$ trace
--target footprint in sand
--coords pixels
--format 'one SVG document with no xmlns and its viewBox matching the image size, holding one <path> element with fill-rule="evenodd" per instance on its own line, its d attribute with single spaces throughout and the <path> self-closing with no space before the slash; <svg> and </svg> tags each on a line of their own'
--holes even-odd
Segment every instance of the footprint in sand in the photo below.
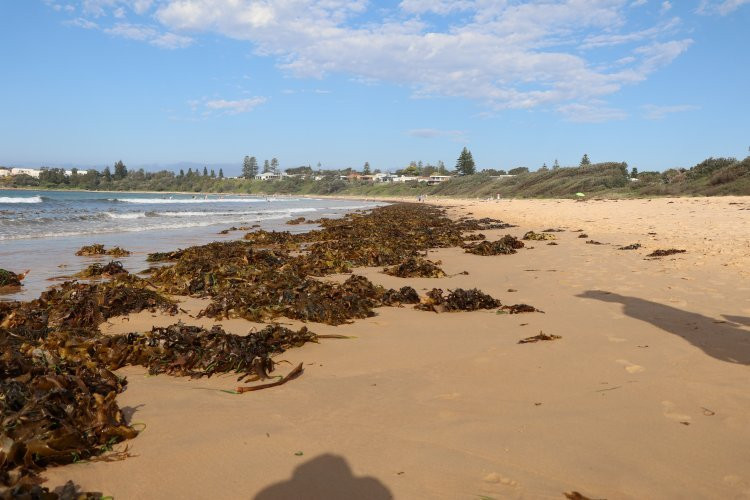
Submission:
<svg viewBox="0 0 750 500">
<path fill-rule="evenodd" d="M 645 368 L 642 366 L 632 363 L 627 360 L 623 359 L 618 359 L 617 362 L 618 363 L 624 366 L 624 367 L 627 372 L 632 374 L 644 372 Z"/>
<path fill-rule="evenodd" d="M 679 413 L 675 404 L 670 401 L 666 400 L 662 402 L 663 413 L 665 417 L 675 421 L 682 422 L 690 422 L 692 418 L 690 415 Z"/>
</svg>

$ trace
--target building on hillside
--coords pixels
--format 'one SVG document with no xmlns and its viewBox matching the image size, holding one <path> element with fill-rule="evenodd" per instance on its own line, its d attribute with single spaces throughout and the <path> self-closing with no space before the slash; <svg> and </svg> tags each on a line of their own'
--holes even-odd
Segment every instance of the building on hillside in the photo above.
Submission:
<svg viewBox="0 0 750 500">
<path fill-rule="evenodd" d="M 86 170 L 77 170 L 77 175 L 84 175 L 88 173 L 88 171 Z M 73 174 L 72 170 L 65 170 L 65 175 L 69 177 Z"/>
<path fill-rule="evenodd" d="M 264 172 L 266 173 L 262 173 L 255 176 L 255 179 L 262 180 L 279 180 L 283 178 L 287 174 L 282 173 L 268 172 Z"/>
<path fill-rule="evenodd" d="M 453 177 L 452 176 L 446 175 L 431 175 L 427 181 L 428 185 L 435 185 L 449 180 Z"/>
<path fill-rule="evenodd" d="M 393 174 L 387 173 L 377 173 L 372 176 L 374 182 L 392 182 L 394 178 Z"/>
<path fill-rule="evenodd" d="M 11 173 L 11 169 L 0 167 L 0 177 L 4 177 L 12 175 Z"/>
<path fill-rule="evenodd" d="M 39 178 L 40 170 L 36 169 L 26 168 L 11 168 L 11 175 L 20 175 L 24 174 L 35 178 Z"/>
</svg>

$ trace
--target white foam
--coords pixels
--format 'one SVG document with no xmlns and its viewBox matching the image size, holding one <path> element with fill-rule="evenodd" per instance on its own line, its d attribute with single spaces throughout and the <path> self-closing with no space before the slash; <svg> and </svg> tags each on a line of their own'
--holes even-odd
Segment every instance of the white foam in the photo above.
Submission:
<svg viewBox="0 0 750 500">
<path fill-rule="evenodd" d="M 191 204 L 214 203 L 256 203 L 265 202 L 265 199 L 253 198 L 200 198 L 190 199 L 180 198 L 176 199 L 162 198 L 118 198 L 114 201 L 137 204 Z"/>
<path fill-rule="evenodd" d="M 108 212 L 106 213 L 110 218 L 119 219 L 136 219 L 148 217 L 145 212 L 129 213 L 114 213 Z"/>
<path fill-rule="evenodd" d="M 14 204 L 25 203 L 43 203 L 41 196 L 34 196 L 32 197 L 0 197 L 0 203 Z"/>
</svg>

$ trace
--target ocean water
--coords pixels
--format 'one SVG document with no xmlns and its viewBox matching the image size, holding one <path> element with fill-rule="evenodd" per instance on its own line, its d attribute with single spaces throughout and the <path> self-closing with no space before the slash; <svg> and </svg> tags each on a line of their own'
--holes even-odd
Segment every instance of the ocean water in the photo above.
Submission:
<svg viewBox="0 0 750 500">
<path fill-rule="evenodd" d="M 133 256 L 119 259 L 132 273 L 147 268 L 145 258 L 149 252 L 170 250 L 198 244 L 241 238 L 245 231 L 230 232 L 227 236 L 218 232 L 229 227 L 258 224 L 265 229 L 304 231 L 314 227 L 306 224 L 295 226 L 285 225 L 287 220 L 301 216 L 311 219 L 326 217 L 339 217 L 350 211 L 378 206 L 377 202 L 276 196 L 266 197 L 230 194 L 220 195 L 151 194 L 119 192 L 26 191 L 0 189 L 0 267 L 17 272 L 31 270 L 21 290 L 0 295 L 0 300 L 31 299 L 55 282 L 68 278 L 94 261 L 104 261 L 109 258 L 86 258 L 74 256 L 75 251 L 83 245 L 101 243 L 109 247 L 119 245 L 133 252 Z"/>
</svg>

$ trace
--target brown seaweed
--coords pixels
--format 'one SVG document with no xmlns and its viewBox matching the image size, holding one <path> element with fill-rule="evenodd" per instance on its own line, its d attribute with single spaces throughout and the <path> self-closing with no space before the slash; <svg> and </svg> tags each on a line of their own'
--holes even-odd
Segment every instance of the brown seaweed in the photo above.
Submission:
<svg viewBox="0 0 750 500">
<path fill-rule="evenodd" d="M 540 233 L 537 233 L 533 231 L 529 231 L 525 233 L 522 239 L 525 240 L 540 241 L 551 240 L 555 240 L 556 236 L 547 230 L 547 232 L 544 231 Z"/>
<path fill-rule="evenodd" d="M 306 222 L 306 218 L 304 217 L 296 217 L 298 218 L 291 219 L 287 221 L 286 222 L 287 225 L 298 225 Z"/>
<path fill-rule="evenodd" d="M 640 248 L 641 248 L 642 245 L 639 243 L 635 243 L 625 246 L 619 247 L 618 250 L 636 250 Z"/>
<path fill-rule="evenodd" d="M 450 291 L 450 289 L 447 295 L 441 289 L 435 288 L 427 293 L 426 298 L 414 308 L 427 311 L 439 312 L 462 311 L 472 311 L 484 309 L 493 309 L 502 305 L 500 301 L 476 289 L 465 290 L 460 288 Z"/>
<path fill-rule="evenodd" d="M 535 343 L 541 341 L 551 341 L 563 338 L 557 335 L 551 334 L 545 334 L 544 332 L 540 331 L 539 335 L 528 337 L 518 341 L 518 344 Z"/>
<path fill-rule="evenodd" d="M 111 261 L 106 264 L 94 263 L 89 266 L 78 274 L 77 276 L 84 278 L 101 277 L 110 277 L 122 274 L 127 274 L 128 272 L 119 261 Z"/>
<path fill-rule="evenodd" d="M 498 241 L 491 242 L 483 241 L 473 246 L 465 247 L 465 252 L 485 256 L 515 254 L 516 250 L 524 247 L 524 243 L 511 235 L 506 235 Z"/>
<path fill-rule="evenodd" d="M 439 267 L 440 262 L 434 262 L 418 257 L 410 257 L 405 260 L 396 266 L 386 268 L 382 271 L 386 274 L 398 277 L 407 278 L 413 277 L 434 278 L 446 277 L 446 273 Z"/>
<path fill-rule="evenodd" d="M 677 249 L 671 248 L 673 249 L 659 249 L 647 255 L 647 257 L 661 257 L 666 256 L 683 253 L 686 253 L 686 250 L 682 249 Z"/>
<path fill-rule="evenodd" d="M 16 287 L 22 285 L 22 281 L 28 273 L 29 271 L 24 272 L 19 274 L 0 268 L 0 288 L 5 287 Z"/>
<path fill-rule="evenodd" d="M 80 256 L 97 256 L 108 255 L 114 257 L 119 257 L 128 256 L 132 253 L 118 246 L 110 249 L 105 249 L 104 245 L 100 244 L 94 244 L 90 245 L 84 246 L 77 251 L 75 255 Z"/>
<path fill-rule="evenodd" d="M 535 312 L 539 312 L 543 313 L 543 312 L 530 305 L 521 303 L 522 304 L 516 304 L 508 306 L 502 306 L 499 310 L 508 314 L 515 314 Z"/>
</svg>

